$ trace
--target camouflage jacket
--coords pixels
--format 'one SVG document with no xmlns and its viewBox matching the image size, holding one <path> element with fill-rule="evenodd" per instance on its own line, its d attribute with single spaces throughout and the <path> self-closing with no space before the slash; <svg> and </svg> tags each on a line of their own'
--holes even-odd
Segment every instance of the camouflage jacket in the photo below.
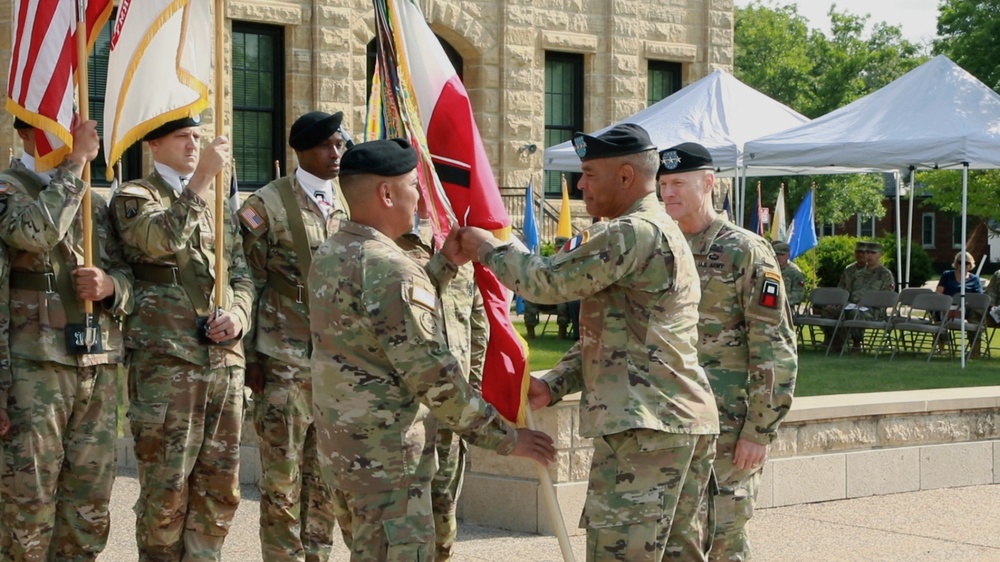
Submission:
<svg viewBox="0 0 1000 562">
<path fill-rule="evenodd" d="M 706 375 L 697 363 L 697 305 L 701 295 L 691 254 L 677 225 L 667 214 L 653 193 L 642 198 L 621 217 L 597 223 L 566 244 L 557 255 L 545 258 L 517 250 L 512 244 L 487 243 L 479 250 L 480 261 L 494 271 L 501 282 L 529 301 L 545 304 L 580 299 L 580 339 L 543 379 L 549 385 L 554 401 L 581 389 L 580 434 L 592 438 L 636 428 L 645 428 L 672 433 L 711 434 L 719 432 L 718 415 Z"/>
<path fill-rule="evenodd" d="M 789 305 L 793 310 L 801 304 L 805 298 L 805 289 L 806 279 L 804 274 L 797 264 L 789 260 L 787 265 L 781 269 L 781 274 L 783 278 L 784 284 Z"/>
<path fill-rule="evenodd" d="M 705 231 L 688 237 L 701 279 L 702 295 L 699 311 L 699 359 L 709 376 L 718 405 L 721 430 L 725 432 L 739 432 L 741 438 L 767 445 L 775 438 L 778 425 L 790 409 L 797 371 L 796 343 L 780 271 L 770 245 L 763 238 L 736 226 L 720 214 Z"/>
<path fill-rule="evenodd" d="M 462 372 L 477 391 L 481 391 L 482 374 L 489 337 L 489 326 L 481 294 L 474 278 L 474 269 L 470 263 L 460 267 L 452 280 L 440 292 L 441 303 L 448 346 L 462 367 Z M 434 254 L 432 236 L 429 223 L 422 221 L 418 227 L 420 234 L 407 233 L 395 241 L 408 256 L 422 266 L 426 266 Z"/>
<path fill-rule="evenodd" d="M 853 277 L 850 283 L 850 302 L 855 304 L 859 303 L 862 296 L 868 291 L 889 290 L 895 290 L 894 277 L 889 269 L 882 265 L 879 265 L 873 268 L 859 268 L 854 271 Z"/>
<path fill-rule="evenodd" d="M 850 293 L 852 290 L 855 278 L 855 275 L 859 269 L 863 269 L 863 265 L 860 265 L 856 262 L 845 267 L 839 280 L 837 287 L 846 290 Z"/>
<path fill-rule="evenodd" d="M 110 225 L 106 203 L 100 195 L 92 192 L 93 224 L 99 254 L 94 259 L 110 277 L 114 285 L 114 295 L 93 305 L 100 327 L 105 354 L 73 355 L 67 353 L 64 328 L 66 324 L 81 321 L 68 318 L 59 292 L 33 289 L 10 289 L 10 348 L 12 357 L 34 361 L 49 361 L 71 366 L 88 366 L 123 362 L 125 354 L 119 320 L 133 310 L 133 275 L 124 259 L 120 242 Z M 83 266 L 83 231 L 81 204 L 85 185 L 64 167 L 57 169 L 48 185 L 19 162 L 15 162 L 12 175 L 9 170 L 0 175 L 0 237 L 6 244 L 11 273 L 53 273 L 51 252 L 60 252 L 69 270 Z M 40 192 L 36 199 L 21 181 L 30 177 Z M 82 312 L 82 301 L 78 301 Z"/>
<path fill-rule="evenodd" d="M 310 322 L 314 348 L 312 366 L 315 412 L 323 465 L 337 477 L 335 487 L 353 492 L 396 489 L 400 482 L 414 476 L 418 462 L 433 445 L 435 417 L 475 445 L 509 455 L 516 444 L 516 430 L 465 381 L 460 364 L 446 343 L 438 290 L 425 271 L 399 248 L 395 242 L 370 227 L 342 220 L 333 234 L 317 251 L 309 277 L 310 295 Z M 442 286 L 455 274 L 455 268 L 440 257 L 427 265 Z"/>
<path fill-rule="evenodd" d="M 5 244 L 0 244 L 0 409 L 7 407 L 10 389 L 13 383 L 11 367 L 9 341 L 10 337 L 9 326 L 10 322 L 9 313 L 9 262 L 7 258 L 7 250 Z"/>
<path fill-rule="evenodd" d="M 308 272 L 302 272 L 293 240 L 288 212 L 284 207 L 279 190 L 290 184 L 300 209 L 309 246 L 313 252 L 329 235 L 329 222 L 315 202 L 299 187 L 293 174 L 266 185 L 247 198 L 238 214 L 243 228 L 243 245 L 257 294 L 253 315 L 254 325 L 246 334 L 243 341 L 248 363 L 258 361 L 258 353 L 301 367 L 308 367 L 311 349 L 309 329 L 308 288 L 303 289 L 302 302 L 280 293 L 275 287 L 268 285 L 268 275 L 277 276 L 292 286 L 305 285 Z M 339 196 L 339 189 L 334 188 L 338 196 L 334 198 L 330 221 L 348 217 L 346 205 Z"/>
<path fill-rule="evenodd" d="M 112 219 L 122 238 L 127 261 L 134 266 L 140 264 L 168 268 L 177 266 L 176 254 L 184 252 L 189 260 L 198 284 L 209 304 L 214 303 L 215 256 L 214 206 L 187 189 L 178 196 L 156 171 L 142 180 L 123 184 L 111 201 Z M 136 311 L 127 318 L 125 335 L 126 347 L 167 354 L 198 365 L 216 367 L 244 365 L 242 343 L 238 337 L 225 346 L 205 345 L 198 341 L 196 324 L 198 313 L 181 284 L 144 281 L 136 277 Z M 239 228 L 231 216 L 227 220 L 225 249 L 228 253 L 228 285 L 223 307 L 238 317 L 245 331 L 250 328 L 254 289 L 244 255 Z"/>
</svg>

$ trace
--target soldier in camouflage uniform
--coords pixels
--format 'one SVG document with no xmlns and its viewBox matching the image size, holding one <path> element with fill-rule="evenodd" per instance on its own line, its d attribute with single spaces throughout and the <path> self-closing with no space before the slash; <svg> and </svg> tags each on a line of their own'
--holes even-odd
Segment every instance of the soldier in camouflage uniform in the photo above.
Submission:
<svg viewBox="0 0 1000 562">
<path fill-rule="evenodd" d="M 312 365 L 317 436 L 324 478 L 345 495 L 350 509 L 351 561 L 427 561 L 434 558 L 435 528 L 431 502 L 431 482 L 436 466 L 435 441 L 439 420 L 473 444 L 507 454 L 527 456 L 546 463 L 554 459 L 553 441 L 542 433 L 512 427 L 465 381 L 462 365 L 445 342 L 442 307 L 429 271 L 442 287 L 456 273 L 454 264 L 443 256 L 456 256 L 453 238 L 422 269 L 394 241 L 411 229 L 418 199 L 415 151 L 404 138 L 363 143 L 348 150 L 341 161 L 341 186 L 351 210 L 352 220 L 342 220 L 336 232 L 317 250 L 310 276 L 310 321 L 314 351 Z"/>
<path fill-rule="evenodd" d="M 45 174 L 35 170 L 34 129 L 24 121 L 16 124 L 25 149 L 24 157 L 0 175 L 0 237 L 6 245 L 10 269 L 10 380 L 0 383 L 0 408 L 6 408 L 11 426 L 6 438 L 2 480 L 5 531 L 0 558 L 7 560 L 94 560 L 105 547 L 109 530 L 109 504 L 115 471 L 117 365 L 124 361 L 124 348 L 117 318 L 131 312 L 133 278 L 108 222 L 106 202 L 93 192 L 94 267 L 83 267 L 83 231 L 81 202 L 86 187 L 80 179 L 85 164 L 96 156 L 99 146 L 95 120 L 75 126 L 72 150 L 57 170 Z M 93 318 L 100 333 L 100 347 L 76 348 L 75 326 L 83 326 L 83 301 L 94 302 Z"/>
<path fill-rule="evenodd" d="M 710 152 L 697 143 L 685 143 L 661 152 L 660 193 L 670 216 L 677 220 L 692 249 L 701 279 L 702 294 L 699 310 L 699 361 L 708 374 L 717 402 L 721 429 L 714 467 L 720 489 L 716 501 L 718 519 L 710 561 L 745 561 L 751 554 L 745 526 L 751 517 L 768 446 L 776 437 L 778 427 L 791 405 L 797 369 L 795 338 L 780 271 L 772 249 L 764 239 L 733 224 L 716 212 L 712 200 L 714 177 Z"/>
<path fill-rule="evenodd" d="M 838 282 L 837 287 L 846 290 L 850 293 L 852 290 L 855 275 L 858 270 L 865 268 L 867 263 L 866 254 L 867 243 L 863 241 L 857 241 L 855 246 L 854 253 L 855 262 L 846 266 Z"/>
<path fill-rule="evenodd" d="M 581 338 L 548 374 L 530 382 L 529 399 L 534 408 L 546 406 L 573 392 L 582 391 L 579 435 L 593 439 L 594 449 L 588 492 L 580 524 L 587 529 L 587 559 L 629 561 L 704 560 L 711 541 L 709 484 L 719 418 L 705 373 L 697 364 L 697 306 L 701 294 L 691 253 L 679 229 L 655 199 L 655 177 L 658 161 L 654 145 L 643 128 L 629 124 L 617 126 L 599 136 L 577 135 L 572 142 L 582 161 L 583 176 L 579 184 L 590 215 L 610 218 L 594 224 L 570 242 L 555 256 L 544 258 L 525 253 L 479 229 L 462 229 L 461 244 L 466 256 L 476 255 L 506 286 L 527 299 L 547 303 L 581 298 L 580 324 Z"/>
<path fill-rule="evenodd" d="M 864 251 L 866 263 L 864 267 L 856 268 L 846 281 L 850 291 L 849 303 L 844 314 L 844 319 L 873 320 L 880 320 L 885 318 L 885 310 L 866 309 L 862 310 L 857 306 L 864 294 L 870 291 L 895 290 L 894 277 L 889 269 L 881 264 L 882 250 L 881 244 L 877 242 L 862 242 L 862 247 Z M 859 351 L 863 336 L 863 331 L 859 329 L 852 329 L 848 335 L 853 343 L 853 348 Z M 839 349 L 843 344 L 844 334 L 838 332 L 833 343 L 833 349 Z"/>
<path fill-rule="evenodd" d="M 783 278 L 787 301 L 792 310 L 795 312 L 804 300 L 805 296 L 805 287 L 806 281 L 805 276 L 801 269 L 793 262 L 789 259 L 790 253 L 790 247 L 787 243 L 779 241 L 773 241 L 772 245 Z"/>
<path fill-rule="evenodd" d="M 291 127 L 289 144 L 296 152 L 299 167 L 294 173 L 263 186 L 247 199 L 238 215 L 243 227 L 244 248 L 258 295 L 254 317 L 256 321 L 244 339 L 247 361 L 247 384 L 255 392 L 254 423 L 258 438 L 262 466 L 260 512 L 260 540 L 264 560 L 320 562 L 329 559 L 335 525 L 334 498 L 319 472 L 312 408 L 312 379 L 309 367 L 311 348 L 310 342 L 307 276 L 312 253 L 329 235 L 328 223 L 347 217 L 347 206 L 332 180 L 337 176 L 345 141 L 340 129 L 343 113 L 310 112 L 300 117 Z"/>
<path fill-rule="evenodd" d="M 461 372 L 476 391 L 481 391 L 482 373 L 489 336 L 489 325 L 481 295 L 475 282 L 473 268 L 469 263 L 459 267 L 454 279 L 439 292 L 446 337 L 449 349 L 461 365 Z M 432 502 L 435 524 L 436 561 L 441 562 L 451 561 L 453 547 L 457 534 L 457 502 L 463 483 L 467 446 L 460 436 L 445 425 L 438 429 L 436 446 L 439 466 L 431 485 Z M 435 253 L 430 222 L 421 218 L 415 230 L 405 234 L 396 241 L 402 250 L 419 264 L 426 267 Z M 427 213 L 422 207 L 421 214 Z"/>
<path fill-rule="evenodd" d="M 166 123 L 145 136 L 153 156 L 155 170 L 144 179 L 124 184 L 111 201 L 111 212 L 136 279 L 136 312 L 127 318 L 125 338 L 129 351 L 129 416 L 135 444 L 140 492 L 136 505 L 136 537 L 140 562 L 219 561 L 222 547 L 240 499 L 238 476 L 245 366 L 241 337 L 250 322 L 255 290 L 244 255 L 239 227 L 229 212 L 224 233 L 215 232 L 213 179 L 229 162 L 230 144 L 225 137 L 216 138 L 199 156 L 200 138 L 197 119 L 185 118 Z M 213 310 L 217 235 L 224 236 L 222 250 L 229 269 L 222 309 Z"/>
</svg>

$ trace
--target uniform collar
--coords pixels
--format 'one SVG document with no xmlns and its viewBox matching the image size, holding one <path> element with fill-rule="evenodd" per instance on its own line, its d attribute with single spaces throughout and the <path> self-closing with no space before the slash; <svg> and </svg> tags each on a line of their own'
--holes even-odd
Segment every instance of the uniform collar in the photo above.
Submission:
<svg viewBox="0 0 1000 562">
<path fill-rule="evenodd" d="M 730 224 L 724 214 L 718 214 L 715 218 L 704 231 L 686 236 L 694 254 L 699 255 L 707 254 L 715 240 L 724 227 Z"/>
<path fill-rule="evenodd" d="M 190 180 L 190 174 L 186 176 L 183 176 L 178 172 L 165 164 L 155 161 L 154 162 L 154 168 L 168 185 L 179 195 L 183 192 L 184 186 L 182 183 L 182 177 L 186 180 Z"/>
<path fill-rule="evenodd" d="M 25 169 L 38 177 L 42 180 L 43 184 L 47 185 L 52 180 L 52 174 L 45 172 L 37 172 L 35 168 L 36 162 L 33 156 L 25 152 L 22 156 L 20 160 Z"/>
<path fill-rule="evenodd" d="M 397 252 L 404 253 L 397 243 L 384 234 L 372 227 L 354 222 L 348 219 L 341 219 L 338 231 L 351 233 L 358 236 L 380 242 L 392 248 Z"/>
<path fill-rule="evenodd" d="M 317 204 L 318 207 L 323 210 L 324 216 L 328 216 L 332 210 L 333 200 L 332 180 L 325 180 L 310 173 L 301 168 L 297 168 L 295 172 L 295 177 L 300 187 L 307 197 Z M 316 196 L 316 192 L 323 193 L 322 199 Z"/>
</svg>

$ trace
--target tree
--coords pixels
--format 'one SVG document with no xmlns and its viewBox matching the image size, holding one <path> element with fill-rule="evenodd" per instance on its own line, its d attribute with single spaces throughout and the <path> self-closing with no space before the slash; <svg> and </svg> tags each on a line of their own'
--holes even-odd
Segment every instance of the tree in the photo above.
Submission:
<svg viewBox="0 0 1000 562">
<path fill-rule="evenodd" d="M 930 171 L 917 171 L 916 178 L 918 189 L 922 186 L 926 193 L 931 195 L 929 203 L 942 211 L 960 214 L 962 210 L 961 198 L 962 194 L 962 172 L 958 170 L 932 170 Z M 968 208 L 973 215 L 984 218 L 1000 220 L 1000 170 L 973 170 L 969 172 L 968 189 Z"/>
<path fill-rule="evenodd" d="M 811 75 L 813 64 L 807 51 L 808 35 L 807 19 L 797 13 L 796 5 L 773 8 L 766 7 L 757 2 L 743 8 L 736 8 L 734 74 L 740 80 L 786 105 L 799 110 L 813 105 L 813 81 Z"/>
<path fill-rule="evenodd" d="M 1000 92 L 1000 4 L 993 0 L 944 0 L 939 7 L 939 14 L 937 28 L 939 39 L 935 41 L 933 46 L 935 54 L 944 54 L 993 89 Z"/>
</svg>

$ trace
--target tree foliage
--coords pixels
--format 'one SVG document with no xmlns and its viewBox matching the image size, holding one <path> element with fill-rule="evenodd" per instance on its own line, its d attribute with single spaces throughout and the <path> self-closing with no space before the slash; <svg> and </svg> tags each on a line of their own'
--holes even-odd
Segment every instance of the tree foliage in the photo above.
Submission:
<svg viewBox="0 0 1000 562">
<path fill-rule="evenodd" d="M 994 0 L 945 0 L 940 4 L 937 28 L 939 39 L 934 42 L 934 53 L 945 55 L 993 89 L 1000 92 L 1000 4 Z"/>
<path fill-rule="evenodd" d="M 958 214 L 962 213 L 962 172 L 958 170 L 931 170 L 916 172 L 917 189 L 930 196 L 929 203 L 942 211 Z M 973 170 L 969 172 L 968 187 L 968 209 L 972 215 L 984 218 L 1000 220 L 1000 170 Z"/>
<path fill-rule="evenodd" d="M 743 82 L 811 118 L 819 117 L 879 89 L 927 60 L 925 48 L 904 39 L 899 27 L 880 22 L 869 25 L 869 16 L 851 14 L 832 6 L 828 14 L 831 23 L 829 36 L 818 29 L 809 29 L 805 18 L 798 13 L 795 5 L 778 6 L 758 0 L 742 8 L 735 8 L 735 38 L 734 75 Z M 817 221 L 839 224 L 856 213 L 883 217 L 883 181 L 879 174 L 858 175 L 785 177 L 762 179 L 763 205 L 770 207 L 776 201 L 779 184 L 788 185 L 786 200 L 791 214 L 813 184 L 817 186 Z M 747 207 L 754 203 L 748 194 Z"/>
</svg>

